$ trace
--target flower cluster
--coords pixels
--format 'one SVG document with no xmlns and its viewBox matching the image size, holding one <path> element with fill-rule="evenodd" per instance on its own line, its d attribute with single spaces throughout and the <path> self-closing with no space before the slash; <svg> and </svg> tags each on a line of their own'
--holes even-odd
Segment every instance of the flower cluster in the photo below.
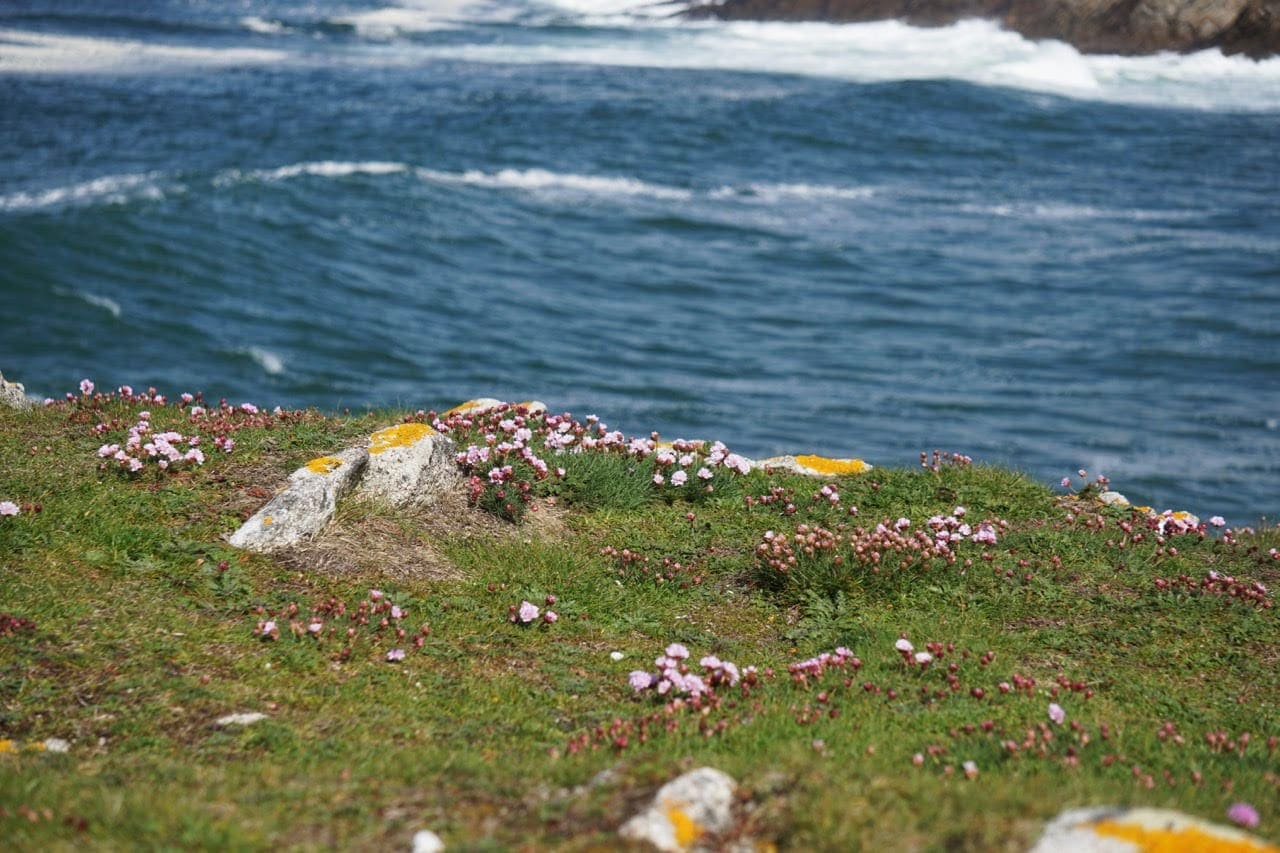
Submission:
<svg viewBox="0 0 1280 853">
<path fill-rule="evenodd" d="M 510 605 L 508 609 L 508 621 L 514 624 L 525 626 L 530 625 L 539 620 L 539 616 L 544 624 L 552 624 L 558 621 L 559 617 L 556 612 L 548 609 L 558 601 L 555 595 L 547 595 L 544 602 L 549 608 L 544 612 L 537 606 L 526 600 L 522 601 L 520 605 Z"/>
<path fill-rule="evenodd" d="M 924 451 L 920 453 L 921 468 L 937 473 L 944 467 L 969 467 L 972 463 L 972 457 L 963 454 L 952 452 L 945 452 L 934 448 L 931 454 Z"/>
<path fill-rule="evenodd" d="M 612 546 L 604 546 L 599 555 L 615 560 L 617 565 L 616 574 L 622 580 L 651 580 L 656 585 L 660 586 L 678 580 L 680 590 L 701 585 L 703 578 L 701 572 L 695 570 L 695 566 L 667 557 L 662 558 L 660 567 L 652 565 L 649 557 L 639 552 L 626 548 L 620 550 Z"/>
<path fill-rule="evenodd" d="M 1215 570 L 1209 570 L 1204 577 L 1198 580 L 1185 574 L 1169 579 L 1158 577 L 1154 579 L 1154 585 L 1157 590 L 1209 596 L 1231 598 L 1261 609 L 1269 609 L 1273 607 L 1268 588 L 1260 582 L 1242 580 L 1220 573 Z"/>
<path fill-rule="evenodd" d="M 0 637 L 10 637 L 18 633 L 33 632 L 36 627 L 36 623 L 28 618 L 16 616 L 6 612 L 0 612 Z"/>
<path fill-rule="evenodd" d="M 658 670 L 656 674 L 640 670 L 632 671 L 629 676 L 629 684 L 637 693 L 653 689 L 659 695 L 699 697 L 713 692 L 717 686 L 735 686 L 742 676 L 736 665 L 712 655 L 705 656 L 698 662 L 703 671 L 701 675 L 694 673 L 687 662 L 691 654 L 683 644 L 673 643 L 665 648 L 665 653 L 654 660 Z M 747 667 L 747 673 L 754 675 L 755 667 Z"/>
<path fill-rule="evenodd" d="M 856 566 L 875 575 L 884 570 L 904 570 L 914 567 L 927 567 L 935 561 L 952 566 L 959 560 L 955 548 L 962 543 L 993 544 L 998 541 L 998 531 L 1008 529 L 1008 522 L 998 519 L 981 521 L 975 527 L 961 520 L 966 513 L 965 507 L 956 507 L 951 516 L 933 516 L 924 526 L 913 530 L 910 518 L 884 519 L 870 530 L 858 527 L 847 533 L 844 525 L 838 525 L 834 531 L 819 525 L 799 524 L 790 536 L 767 530 L 756 548 L 757 558 L 765 569 L 783 577 L 790 576 L 811 580 L 823 574 L 837 585 Z"/>
<path fill-rule="evenodd" d="M 393 602 L 380 589 L 371 589 L 367 597 L 352 606 L 336 598 L 323 599 L 315 603 L 305 616 L 297 603 L 291 603 L 272 613 L 260 606 L 254 611 L 258 617 L 252 635 L 263 641 L 277 641 L 282 634 L 324 646 L 338 646 L 333 656 L 336 661 L 349 660 L 358 645 L 365 637 L 393 647 L 379 654 L 388 662 L 402 661 L 405 657 L 404 646 L 421 649 L 430 633 L 430 625 L 424 624 L 415 632 L 403 626 L 409 609 Z"/>
<path fill-rule="evenodd" d="M 141 471 L 146 463 L 153 462 L 161 471 L 181 464 L 202 465 L 205 460 L 203 452 L 199 449 L 200 439 L 198 435 L 185 436 L 175 431 L 153 431 L 151 424 L 151 413 L 144 410 L 138 414 L 138 420 L 129 430 L 128 437 L 123 446 L 116 444 L 104 444 L 97 451 L 98 457 L 116 462 L 122 468 L 133 474 Z M 104 470 L 108 463 L 103 462 Z M 179 446 L 185 444 L 185 449 Z"/>
</svg>

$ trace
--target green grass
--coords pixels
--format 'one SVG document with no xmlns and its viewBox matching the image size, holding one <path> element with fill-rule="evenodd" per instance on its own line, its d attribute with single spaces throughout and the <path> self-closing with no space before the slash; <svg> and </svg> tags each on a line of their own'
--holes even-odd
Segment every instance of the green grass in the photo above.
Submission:
<svg viewBox="0 0 1280 853">
<path fill-rule="evenodd" d="M 716 472 L 715 490 L 654 488 L 654 462 L 601 453 L 557 456 L 567 475 L 534 484 L 541 519 L 443 518 L 350 504 L 318 547 L 269 558 L 230 550 L 223 539 L 307 459 L 351 444 L 404 415 L 225 417 L 222 425 L 238 444 L 228 455 L 205 444 L 206 464 L 176 473 L 100 471 L 99 444 L 119 442 L 143 403 L 82 401 L 21 414 L 0 409 L 0 499 L 40 507 L 0 521 L 0 836 L 17 848 L 405 849 L 415 829 L 433 828 L 455 849 L 617 849 L 616 828 L 665 780 L 704 763 L 730 772 L 744 790 L 737 834 L 785 849 L 1026 849 L 1048 819 L 1067 806 L 1120 803 L 1172 807 L 1221 822 L 1230 803 L 1247 800 L 1263 815 L 1258 834 L 1280 843 L 1280 629 L 1275 610 L 1228 597 L 1157 588 L 1155 580 L 1218 573 L 1277 587 L 1276 528 L 1236 537 L 1179 535 L 1162 544 L 1137 513 L 1062 500 L 1020 473 L 977 465 L 873 471 L 838 481 L 839 507 L 812 497 L 823 482 L 786 474 Z M 800 523 L 842 532 L 908 517 L 913 529 L 963 504 L 967 520 L 1005 520 L 997 545 L 958 543 L 956 565 L 917 560 L 873 574 L 853 559 L 780 579 L 755 554 L 767 530 L 790 535 Z M 723 690 L 700 711 L 665 707 L 657 695 L 633 693 L 626 680 L 674 642 L 760 670 L 756 685 Z M 371 588 L 409 613 L 401 623 L 358 625 L 327 611 L 368 602 Z M 861 660 L 797 684 L 786 667 L 843 645 Z M 509 606 L 554 597 L 558 623 L 518 626 L 508 621 Z M 928 669 L 907 665 L 893 645 L 900 636 L 944 648 Z M 260 710 L 270 719 L 243 729 L 215 727 L 218 716 Z M 184 412 L 151 404 L 156 428 L 189 429 Z M 66 755 L 32 748 L 51 737 L 72 743 Z M 1046 709 L 1055 700 L 1068 714 L 1064 726 L 1050 724 Z M 317 640 L 305 628 L 317 606 L 325 627 Z M 254 636 L 267 618 L 279 625 L 278 640 Z M 787 500 L 747 506 L 777 488 Z M 1119 524 L 1133 524 L 1143 542 L 1126 541 Z M 403 662 L 387 662 L 390 647 L 406 649 Z M 965 779 L 963 762 L 976 762 L 978 778 Z"/>
</svg>

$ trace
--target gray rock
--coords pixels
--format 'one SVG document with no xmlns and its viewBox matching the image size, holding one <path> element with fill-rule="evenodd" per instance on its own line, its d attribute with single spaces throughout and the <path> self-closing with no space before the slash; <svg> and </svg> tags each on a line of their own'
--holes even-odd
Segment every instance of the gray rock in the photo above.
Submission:
<svg viewBox="0 0 1280 853">
<path fill-rule="evenodd" d="M 357 491 L 362 496 L 384 501 L 396 507 L 424 506 L 433 502 L 459 480 L 460 474 L 454 457 L 456 450 L 454 442 L 422 423 L 405 423 L 376 432 L 371 436 L 367 464 Z"/>
<path fill-rule="evenodd" d="M 649 843 L 659 850 L 676 853 L 695 849 L 704 835 L 724 833 L 733 823 L 732 809 L 735 781 L 722 771 L 706 767 L 689 772 L 662 786 L 647 809 L 631 819 L 620 828 L 619 833 L 624 839 Z"/>
<path fill-rule="evenodd" d="M 267 553 L 289 547 L 318 533 L 333 516 L 337 503 L 352 487 L 367 464 L 368 452 L 362 448 L 352 448 L 333 456 L 318 457 L 290 475 L 289 486 L 243 524 L 229 539 L 231 546 L 262 553 Z"/>
<path fill-rule="evenodd" d="M 1235 829 L 1210 823 L 1176 811 L 1147 808 L 1098 807 L 1065 811 L 1050 822 L 1030 853 L 1132 853 L 1139 849 L 1199 850 L 1213 847 L 1266 850 L 1272 849 L 1261 840 Z M 1145 837 L 1150 843 L 1126 840 Z"/>
<path fill-rule="evenodd" d="M 26 394 L 24 384 L 6 381 L 0 372 L 0 407 L 24 410 L 30 408 L 33 404 Z"/>
</svg>

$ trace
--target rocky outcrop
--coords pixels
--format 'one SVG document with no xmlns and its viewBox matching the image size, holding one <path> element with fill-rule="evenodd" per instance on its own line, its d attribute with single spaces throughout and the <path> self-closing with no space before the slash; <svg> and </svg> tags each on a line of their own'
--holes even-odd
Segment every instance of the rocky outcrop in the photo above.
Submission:
<svg viewBox="0 0 1280 853">
<path fill-rule="evenodd" d="M 630 841 L 644 842 L 665 853 L 680 853 L 701 847 L 707 835 L 715 836 L 729 829 L 733 821 L 732 807 L 734 801 L 735 781 L 726 774 L 713 768 L 704 767 L 686 773 L 663 786 L 646 809 L 623 825 L 619 831 L 621 837 Z"/>
<path fill-rule="evenodd" d="M 1211 823 L 1176 811 L 1147 808 L 1102 807 L 1071 810 L 1063 813 L 1050 823 L 1030 853 L 1125 853 L 1145 850 L 1194 851 L 1249 851 L 1253 853 L 1277 853 L 1277 848 L 1258 838 L 1235 829 Z"/>
<path fill-rule="evenodd" d="M 25 392 L 25 388 L 21 383 L 6 381 L 0 372 L 0 407 L 19 409 L 28 409 L 32 404 Z"/>
<path fill-rule="evenodd" d="M 855 22 L 898 19 L 920 26 L 943 26 L 967 18 L 988 18 L 1031 39 L 1060 39 L 1087 53 L 1144 54 L 1166 51 L 1188 52 L 1217 47 L 1225 53 L 1261 58 L 1280 54 L 1280 0 L 726 0 L 722 3 L 696 7 L 687 12 L 691 17 L 748 20 Z"/>
</svg>

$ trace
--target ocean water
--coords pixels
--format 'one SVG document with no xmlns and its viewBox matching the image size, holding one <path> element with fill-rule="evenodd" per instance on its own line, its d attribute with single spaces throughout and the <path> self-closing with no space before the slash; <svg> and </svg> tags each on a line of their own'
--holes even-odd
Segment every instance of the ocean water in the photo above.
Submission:
<svg viewBox="0 0 1280 853">
<path fill-rule="evenodd" d="M 1235 525 L 1280 516 L 1280 63 L 1206 54 L 1136 58 L 1083 56 L 1064 44 L 1031 42 L 979 21 L 926 30 L 891 22 L 865 25 L 685 23 L 671 17 L 679 5 L 580 0 L 385 2 L 8 0 L 0 6 L 0 366 L 39 397 L 72 391 L 82 377 L 276 406 L 441 408 L 470 397 L 535 398 L 632 432 L 721 439 L 748 456 L 807 451 L 909 466 L 934 447 L 1017 467 L 1048 483 L 1084 467 L 1141 503 L 1225 516 Z"/>
</svg>

